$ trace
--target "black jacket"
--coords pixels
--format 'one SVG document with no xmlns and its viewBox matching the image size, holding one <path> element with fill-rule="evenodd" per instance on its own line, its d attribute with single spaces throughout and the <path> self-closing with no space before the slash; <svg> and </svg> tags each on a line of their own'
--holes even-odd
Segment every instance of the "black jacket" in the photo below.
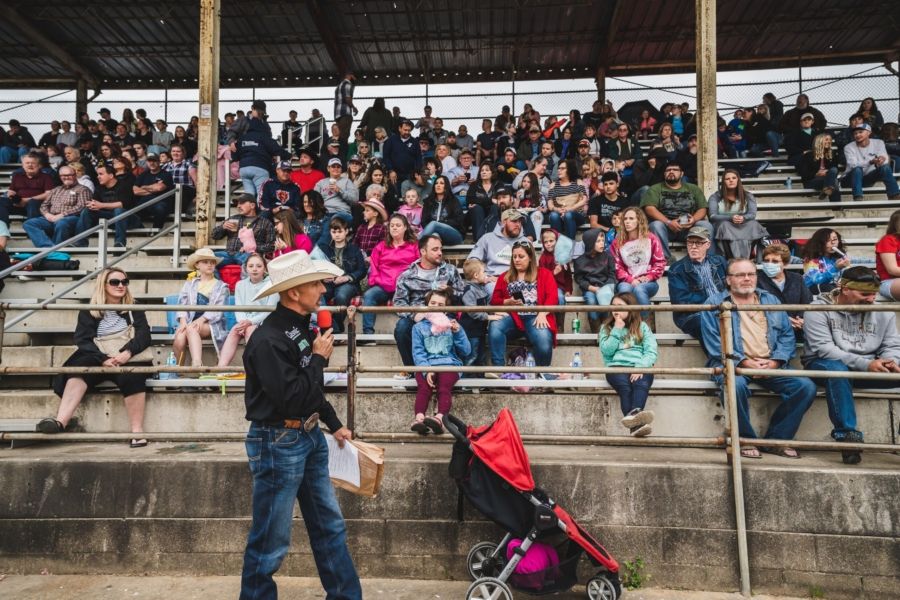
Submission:
<svg viewBox="0 0 900 600">
<path fill-rule="evenodd" d="M 255 118 L 248 120 L 247 128 L 237 141 L 237 151 L 231 154 L 233 159 L 240 161 L 241 167 L 253 166 L 262 168 L 273 174 L 273 158 L 289 159 L 290 155 L 272 138 L 271 131 L 267 123 Z"/>
<path fill-rule="evenodd" d="M 328 361 L 323 357 L 312 353 L 313 336 L 309 325 L 310 317 L 293 312 L 279 303 L 276 308 L 255 331 L 245 349 L 243 360 L 246 371 L 245 393 L 246 419 L 252 421 L 281 421 L 285 419 L 307 418 L 315 412 L 332 432 L 340 429 L 342 424 L 333 407 L 325 398 L 323 371 Z"/>
<path fill-rule="evenodd" d="M 598 236 L 605 233 L 597 227 L 586 231 L 582 237 L 585 247 L 585 253 L 574 260 L 574 278 L 583 295 L 589 290 L 589 286 L 593 285 L 599 287 L 617 283 L 615 269 L 615 260 L 607 250 L 598 255 L 594 253 L 594 246 Z"/>
<path fill-rule="evenodd" d="M 766 274 L 760 271 L 758 278 L 758 287 L 776 296 L 782 304 L 810 304 L 813 298 L 812 294 L 803 281 L 803 277 L 798 273 L 787 271 L 785 273 L 785 282 L 784 291 L 780 290 Z M 792 317 L 802 316 L 803 312 L 792 311 L 788 313 Z"/>
<path fill-rule="evenodd" d="M 98 348 L 94 341 L 100 321 L 91 315 L 90 311 L 83 310 L 78 312 L 78 318 L 74 336 L 75 345 L 81 353 L 92 356 L 102 363 L 109 357 Z M 133 357 L 150 346 L 151 342 L 150 328 L 145 314 L 140 311 L 130 311 L 121 313 L 134 327 L 134 338 L 122 347 L 120 351 L 129 350 Z"/>
<path fill-rule="evenodd" d="M 425 201 L 423 207 L 421 224 L 423 228 L 433 221 L 437 220 L 450 226 L 459 231 L 464 235 L 464 215 L 459 203 L 453 194 L 448 192 L 444 196 L 445 199 L 439 204 L 434 195 L 430 195 Z M 433 218 L 439 209 L 440 214 L 438 219 Z"/>
</svg>

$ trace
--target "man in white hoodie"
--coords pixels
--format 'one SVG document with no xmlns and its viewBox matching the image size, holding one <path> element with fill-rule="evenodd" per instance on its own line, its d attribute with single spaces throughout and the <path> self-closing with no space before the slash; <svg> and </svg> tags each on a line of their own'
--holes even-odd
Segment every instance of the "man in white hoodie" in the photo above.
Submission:
<svg viewBox="0 0 900 600">
<path fill-rule="evenodd" d="M 900 336 L 897 331 L 895 314 L 891 312 L 877 312 L 807 311 L 804 316 L 805 349 L 802 361 L 805 369 L 825 371 L 853 371 L 879 373 L 900 373 Z M 838 441 L 857 443 L 863 442 L 863 433 L 858 431 L 852 387 L 871 388 L 900 388 L 900 380 L 866 380 L 838 378 L 829 378 L 818 382 L 825 387 L 830 419 L 833 424 L 832 437 Z M 870 305 L 874 303 L 880 283 L 877 273 L 868 267 L 858 266 L 845 269 L 836 290 L 816 296 L 811 305 Z M 862 460 L 859 451 L 843 451 L 843 461 L 848 464 L 857 464 Z"/>
<path fill-rule="evenodd" d="M 863 200 L 863 186 L 870 186 L 877 181 L 882 181 L 886 188 L 888 199 L 893 200 L 900 200 L 900 191 L 892 168 L 892 164 L 883 141 L 878 139 L 871 139 L 872 130 L 870 124 L 864 122 L 855 126 L 852 131 L 854 142 L 844 145 L 844 151 L 847 167 L 847 172 L 844 180 L 845 184 L 851 185 L 854 200 Z"/>
</svg>

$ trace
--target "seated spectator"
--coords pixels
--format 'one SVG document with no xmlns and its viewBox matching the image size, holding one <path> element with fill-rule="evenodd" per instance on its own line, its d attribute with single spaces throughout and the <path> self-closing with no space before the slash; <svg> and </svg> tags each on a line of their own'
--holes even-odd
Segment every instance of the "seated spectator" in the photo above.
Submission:
<svg viewBox="0 0 900 600">
<path fill-rule="evenodd" d="M 189 215 L 192 214 L 192 208 L 196 193 L 196 181 L 197 170 L 190 157 L 185 154 L 185 150 L 183 146 L 177 144 L 173 144 L 169 151 L 171 160 L 165 164 L 165 170 L 171 174 L 173 185 L 182 184 L 182 211 Z M 161 153 L 159 162 L 163 163 L 163 158 Z"/>
<path fill-rule="evenodd" d="M 870 125 L 873 135 L 878 135 L 884 123 L 884 119 L 881 113 L 878 109 L 875 101 L 873 97 L 868 97 L 862 100 L 857 113 L 861 115 L 864 121 Z"/>
<path fill-rule="evenodd" d="M 812 235 L 803 247 L 801 255 L 803 262 L 803 279 L 805 284 L 813 294 L 828 292 L 834 289 L 840 276 L 840 272 L 851 265 L 851 259 L 846 252 L 842 237 L 838 231 L 828 228 L 821 228 Z"/>
<path fill-rule="evenodd" d="M 607 152 L 609 157 L 615 161 L 615 169 L 625 177 L 631 174 L 634 163 L 642 158 L 642 154 L 641 147 L 636 138 L 631 135 L 631 131 L 627 123 L 620 123 L 616 129 L 617 136 L 609 141 L 607 145 Z"/>
<path fill-rule="evenodd" d="M 657 120 L 651 116 L 650 111 L 645 109 L 641 113 L 639 123 L 639 132 L 640 138 L 646 140 L 656 131 Z"/>
<path fill-rule="evenodd" d="M 248 256 L 243 266 L 248 276 L 237 282 L 235 289 L 235 305 L 240 306 L 248 305 L 269 306 L 277 306 L 279 299 L 278 293 L 271 294 L 257 300 L 257 296 L 269 283 L 266 270 L 266 262 L 262 255 L 253 253 Z M 270 313 L 266 312 L 249 312 L 237 311 L 235 315 L 236 324 L 231 328 L 220 349 L 218 367 L 225 367 L 230 365 L 241 340 L 248 342 L 253 332 Z"/>
<path fill-rule="evenodd" d="M 457 163 L 451 153 L 449 146 L 445 143 L 441 143 L 435 145 L 435 157 L 440 163 L 442 168 L 442 172 L 446 174 L 457 167 Z"/>
<path fill-rule="evenodd" d="M 422 214 L 422 222 L 423 228 L 420 238 L 434 234 L 439 236 L 446 245 L 457 245 L 463 242 L 465 232 L 464 215 L 459 203 L 452 194 L 450 181 L 447 177 L 442 175 L 435 180 L 431 194 L 425 199 Z"/>
<path fill-rule="evenodd" d="M 174 136 L 171 132 L 167 131 L 167 122 L 161 119 L 155 121 L 156 130 L 152 134 L 152 144 L 148 147 L 148 151 L 150 152 L 159 154 L 170 149 L 174 141 Z"/>
<path fill-rule="evenodd" d="M 43 172 L 40 167 L 40 155 L 36 153 L 29 153 L 22 156 L 22 168 L 13 172 L 6 195 L 0 198 L 0 220 L 9 226 L 10 222 L 9 214 L 22 214 L 27 218 L 39 217 L 42 202 L 48 198 L 51 192 L 56 186 L 53 176 Z"/>
<path fill-rule="evenodd" d="M 428 196 L 431 192 L 430 173 L 423 168 L 412 173 L 409 179 L 405 180 L 401 183 L 399 192 L 401 199 L 405 199 L 407 190 L 413 189 L 417 192 L 420 203 L 422 199 Z"/>
<path fill-rule="evenodd" d="M 498 175 L 499 181 L 508 185 L 514 185 L 514 182 L 520 173 L 529 170 L 524 161 L 518 159 L 514 148 L 508 146 L 501 156 L 502 158 L 496 167 Z"/>
<path fill-rule="evenodd" d="M 709 219 L 715 228 L 715 238 L 720 245 L 719 250 L 729 258 L 750 258 L 753 243 L 768 235 L 766 229 L 756 220 L 757 212 L 756 200 L 752 193 L 744 189 L 739 172 L 735 169 L 727 168 L 723 173 L 720 188 L 708 200 Z"/>
<path fill-rule="evenodd" d="M 630 206 L 637 204 L 619 191 L 620 176 L 616 173 L 612 172 L 603 174 L 599 179 L 602 186 L 602 192 L 590 198 L 588 206 L 588 220 L 591 228 L 598 228 L 604 233 L 609 231 L 612 226 L 612 215 Z"/>
<path fill-rule="evenodd" d="M 530 241 L 517 241 L 512 247 L 511 264 L 509 270 L 498 278 L 490 300 L 490 305 L 515 306 L 552 306 L 557 304 L 557 285 L 551 272 L 538 266 L 537 257 Z M 526 312 L 505 313 L 501 319 L 490 321 L 488 334 L 492 365 L 505 367 L 507 341 L 524 336 L 531 345 L 537 366 L 549 366 L 552 361 L 553 348 L 556 342 L 557 326 L 554 314 L 547 312 Z"/>
<path fill-rule="evenodd" d="M 498 135 L 493 132 L 492 123 L 490 119 L 482 119 L 482 132 L 476 138 L 474 149 L 476 158 L 476 162 L 480 165 L 485 161 L 495 162 L 497 158 L 496 152 Z"/>
<path fill-rule="evenodd" d="M 546 196 L 542 193 L 540 184 L 537 175 L 533 172 L 526 172 L 521 182 L 521 185 L 509 207 L 515 208 L 528 216 L 524 228 L 525 236 L 534 241 L 541 230 L 548 209 Z M 493 209 L 491 215 L 485 222 L 484 231 L 490 224 L 491 220 L 499 221 L 499 216 L 505 203 L 505 199 L 509 194 L 508 188 L 502 187 L 496 187 L 494 192 Z"/>
<path fill-rule="evenodd" d="M 382 164 L 376 161 L 371 164 L 362 183 L 359 187 L 361 192 L 360 196 L 364 197 L 367 190 L 373 185 L 375 185 L 381 188 L 381 195 L 379 199 L 382 203 L 389 215 L 395 212 L 400 205 L 400 199 L 398 193 L 397 185 L 390 181 Z M 360 220 L 356 220 L 354 224 L 359 224 Z M 361 214 L 361 208 L 353 207 L 359 209 Z"/>
<path fill-rule="evenodd" d="M 359 197 L 358 190 L 343 172 L 343 164 L 340 158 L 334 157 L 327 161 L 328 178 L 318 181 L 315 186 L 315 191 L 321 194 L 326 209 L 326 213 L 329 217 L 340 216 L 348 223 L 353 223 L 353 207 L 358 203 Z M 327 237 L 327 231 L 323 231 L 323 236 Z"/>
<path fill-rule="evenodd" d="M 354 242 L 367 256 L 371 254 L 376 245 L 382 242 L 386 236 L 385 220 L 387 222 L 387 212 L 376 194 L 371 194 L 371 189 L 376 187 L 378 191 L 384 189 L 374 183 L 367 192 L 367 200 L 362 203 L 363 209 L 363 224 L 356 231 L 354 235 Z"/>
<path fill-rule="evenodd" d="M 371 252 L 368 276 L 368 288 L 363 296 L 363 306 L 373 306 L 384 305 L 394 294 L 398 277 L 420 257 L 415 234 L 406 217 L 398 213 L 390 218 L 384 239 L 377 244 Z M 372 313 L 363 313 L 363 334 L 373 334 L 377 314 Z"/>
<path fill-rule="evenodd" d="M 566 305 L 566 294 L 573 294 L 573 277 L 570 264 L 561 264 L 557 263 L 554 252 L 560 236 L 559 232 L 553 229 L 549 229 L 541 231 L 541 238 L 542 252 L 539 261 L 539 266 L 550 271 L 553 275 L 558 287 L 558 296 L 557 303 L 560 305 Z M 560 322 L 560 329 L 562 329 L 562 321 L 564 317 L 564 313 L 557 316 L 557 321 Z"/>
<path fill-rule="evenodd" d="M 229 265 L 243 265 L 254 252 L 263 255 L 272 253 L 275 249 L 275 231 L 271 221 L 259 216 L 256 211 L 256 200 L 251 194 L 238 194 L 234 200 L 237 212 L 226 219 L 212 230 L 212 239 L 217 240 L 227 237 L 225 250 L 218 250 L 214 253 L 219 259 L 219 268 Z M 255 248 L 249 248 L 239 234 L 242 230 L 247 228 L 252 229 Z"/>
<path fill-rule="evenodd" d="M 589 308 L 588 316 L 590 331 L 598 334 L 600 327 L 600 323 L 603 313 L 589 309 L 594 306 L 609 306 L 615 293 L 616 281 L 616 265 L 615 260 L 611 253 L 606 251 L 605 237 L 602 230 L 595 228 L 585 232 L 582 237 L 585 250 L 583 254 L 574 260 L 574 278 L 583 295 L 585 304 Z"/>
<path fill-rule="evenodd" d="M 302 209 L 299 213 L 298 217 L 304 231 L 312 242 L 314 246 L 325 236 L 325 232 L 328 228 L 329 221 L 321 194 L 313 190 L 309 190 L 303 193 L 302 202 Z"/>
<path fill-rule="evenodd" d="M 445 172 L 450 181 L 453 193 L 459 201 L 462 208 L 466 208 L 468 204 L 466 199 L 470 185 L 480 177 L 480 172 L 478 167 L 474 163 L 474 154 L 470 149 L 465 149 L 460 152 L 457 166 Z"/>
<path fill-rule="evenodd" d="M 265 183 L 271 178 L 272 164 L 275 159 L 290 161 L 290 154 L 277 143 L 273 138 L 270 126 L 263 119 L 252 117 L 246 120 L 246 129 L 236 140 L 232 154 L 232 160 L 240 163 L 240 174 L 244 191 L 253 195 L 257 195 Z"/>
<path fill-rule="evenodd" d="M 484 365 L 485 338 L 488 323 L 492 318 L 499 319 L 503 315 L 491 315 L 487 313 L 465 312 L 460 314 L 459 321 L 466 333 L 471 349 L 470 354 L 464 358 L 464 365 Z M 488 306 L 491 297 L 486 287 L 488 278 L 482 261 L 472 258 L 465 261 L 463 265 L 464 287 L 460 303 L 464 306 Z"/>
<path fill-rule="evenodd" d="M 450 303 L 450 294 L 444 290 L 432 290 L 425 295 L 426 306 L 435 308 L 435 312 L 415 314 L 416 325 L 412 329 L 412 351 L 415 365 L 419 367 L 442 366 L 461 366 L 471 350 L 465 331 L 457 321 L 449 318 L 440 310 Z M 452 408 L 452 389 L 460 375 L 456 372 L 417 372 L 415 376 L 418 386 L 414 410 L 415 415 L 411 430 L 422 435 L 429 433 L 439 434 L 444 433 L 442 419 Z M 433 393 L 436 393 L 436 410 L 433 415 L 425 415 Z"/>
<path fill-rule="evenodd" d="M 670 300 L 673 305 L 695 305 L 704 304 L 706 299 L 721 292 L 726 289 L 726 259 L 721 256 L 709 253 L 711 243 L 708 230 L 701 227 L 696 227 L 689 231 L 687 238 L 687 256 L 675 262 L 669 269 L 668 278 Z M 701 333 L 700 313 L 674 312 L 673 317 L 675 325 L 683 332 L 700 341 Z"/>
<path fill-rule="evenodd" d="M 49 248 L 74 236 L 80 214 L 92 197 L 90 190 L 77 182 L 74 169 L 68 166 L 62 166 L 58 173 L 63 184 L 50 191 L 49 196 L 40 204 L 40 212 L 41 216 L 28 219 L 23 223 L 23 228 L 34 246 L 38 248 Z"/>
<path fill-rule="evenodd" d="M 397 280 L 393 300 L 393 307 L 408 307 L 425 306 L 425 295 L 432 290 L 446 290 L 455 298 L 461 297 L 464 289 L 463 282 L 455 266 L 443 261 L 442 242 L 438 235 L 425 235 L 418 240 L 419 259 L 405 270 Z M 413 365 L 412 346 L 412 330 L 415 324 L 412 313 L 398 313 L 398 319 L 394 331 L 394 336 L 403 364 L 409 366 Z M 409 374 L 397 374 L 396 379 L 409 379 Z"/>
<path fill-rule="evenodd" d="M 474 152 L 475 142 L 474 138 L 468 133 L 467 125 L 461 124 L 458 129 L 458 134 L 456 137 L 457 146 L 461 149 L 467 149 Z"/>
<path fill-rule="evenodd" d="M 37 145 L 33 137 L 26 127 L 22 126 L 19 121 L 15 119 L 11 119 L 8 123 L 8 129 L 5 136 L 0 137 L 0 164 L 15 163 L 20 162 Z"/>
<path fill-rule="evenodd" d="M 666 261 L 661 241 L 649 229 L 644 212 L 636 207 L 629 207 L 620 213 L 622 224 L 610 250 L 616 262 L 617 293 L 633 293 L 637 298 L 640 305 L 649 305 L 651 299 L 659 290 L 658 280 L 665 273 Z M 648 313 L 642 315 L 655 330 L 655 319 Z"/>
<path fill-rule="evenodd" d="M 468 208 L 467 219 L 471 227 L 473 240 L 477 241 L 482 234 L 485 220 L 491 213 L 493 207 L 492 200 L 493 194 L 498 184 L 492 161 L 485 159 L 477 169 L 477 175 L 468 187 L 465 197 Z"/>
<path fill-rule="evenodd" d="M 363 189 L 363 183 L 367 175 L 367 170 L 364 169 L 362 161 L 357 154 L 352 154 L 347 161 L 347 174 L 352 183 L 359 189 Z"/>
<path fill-rule="evenodd" d="M 551 228 L 558 230 L 574 240 L 578 229 L 586 220 L 587 195 L 584 187 L 574 179 L 579 175 L 573 160 L 561 161 L 558 167 L 558 182 L 549 191 L 547 203 L 548 211 L 548 217 Z"/>
<path fill-rule="evenodd" d="M 682 181 L 682 167 L 676 162 L 670 162 L 664 169 L 664 182 L 650 186 L 641 198 L 641 207 L 646 213 L 649 223 L 649 229 L 659 240 L 666 257 L 671 257 L 669 246 L 670 241 L 686 241 L 687 233 L 693 228 L 699 226 L 708 230 L 712 239 L 714 227 L 706 220 L 708 203 L 699 187 Z M 715 249 L 710 246 L 710 252 L 715 254 Z"/>
<path fill-rule="evenodd" d="M 353 298 L 360 294 L 359 282 L 366 276 L 367 268 L 365 256 L 357 246 L 349 240 L 350 230 L 350 223 L 339 216 L 333 216 L 330 222 L 330 239 L 329 243 L 320 242 L 317 248 L 324 254 L 327 259 L 339 268 L 343 270 L 344 274 L 331 280 L 325 282 L 325 291 L 323 295 L 323 304 L 332 304 L 336 306 L 349 306 Z M 345 313 L 334 313 L 333 318 L 333 332 L 337 334 L 344 332 Z"/>
<path fill-rule="evenodd" d="M 275 214 L 283 210 L 289 210 L 299 214 L 301 207 L 301 189 L 291 180 L 292 166 L 290 159 L 279 162 L 276 171 L 276 178 L 265 180 L 263 184 L 257 188 L 259 211 L 260 216 L 272 220 Z"/>
<path fill-rule="evenodd" d="M 325 174 L 321 171 L 315 168 L 316 163 L 318 159 L 314 151 L 307 147 L 303 147 L 298 152 L 298 169 L 292 169 L 291 174 L 291 179 L 300 189 L 302 193 L 314 190 L 316 184 L 321 180 L 325 178 Z"/>
<path fill-rule="evenodd" d="M 148 203 L 157 197 L 170 191 L 174 188 L 170 172 L 162 170 L 158 155 L 152 153 L 146 157 L 147 169 L 137 176 L 133 185 L 133 193 L 136 203 L 142 204 Z M 167 219 L 173 215 L 175 199 L 172 197 L 155 203 L 141 211 L 141 216 L 152 218 L 152 226 L 156 229 L 163 228 Z"/>
<path fill-rule="evenodd" d="M 404 200 L 404 204 L 397 209 L 396 213 L 405 217 L 413 234 L 417 237 L 421 232 L 422 228 L 421 224 L 423 208 L 421 204 L 421 197 L 415 187 L 409 187 L 405 192 L 403 196 Z"/>
<path fill-rule="evenodd" d="M 900 373 L 900 336 L 897 332 L 896 320 L 894 312 L 881 312 L 807 311 L 804 322 L 805 348 L 802 359 L 804 368 L 811 370 L 842 372 Z M 832 438 L 840 442 L 863 443 L 863 433 L 858 429 L 852 388 L 900 388 L 900 381 L 838 378 L 825 378 L 820 383 L 825 389 L 829 416 L 833 425 Z M 830 292 L 821 294 L 812 301 L 812 305 L 873 305 L 881 283 L 876 273 L 868 267 L 857 266 L 846 269 L 842 274 L 837 288 Z M 852 450 L 841 453 L 845 464 L 858 464 L 861 460 L 861 452 Z"/>
<path fill-rule="evenodd" d="M 483 262 L 488 276 L 487 290 L 492 294 L 494 289 L 496 278 L 509 270 L 512 251 L 516 244 L 523 242 L 531 243 L 523 236 L 523 225 L 525 218 L 521 212 L 515 209 L 510 208 L 503 211 L 500 221 L 492 231 L 482 236 L 474 246 L 467 257 L 467 259 L 475 258 Z"/>
<path fill-rule="evenodd" d="M 683 177 L 684 183 L 697 183 L 698 179 L 698 140 L 696 134 L 690 134 L 687 138 L 687 142 L 678 152 L 675 159 L 682 167 L 684 173 Z"/>
<path fill-rule="evenodd" d="M 781 138 L 769 114 L 769 108 L 765 103 L 757 106 L 756 111 L 752 113 L 749 121 L 746 126 L 745 131 L 749 148 L 749 156 L 763 157 L 766 149 L 770 150 L 772 157 L 779 157 Z"/>
<path fill-rule="evenodd" d="M 798 128 L 787 130 L 784 137 L 784 144 L 787 157 L 787 161 L 791 166 L 798 167 L 804 153 L 812 149 L 812 143 L 815 136 L 821 133 L 822 129 L 812 127 L 816 117 L 811 113 L 805 113 L 801 116 Z"/>
<path fill-rule="evenodd" d="M 275 236 L 273 258 L 298 250 L 305 250 L 308 254 L 312 252 L 313 245 L 311 240 L 304 232 L 302 226 L 296 217 L 294 212 L 290 210 L 282 210 L 275 214 L 274 227 Z"/>
<path fill-rule="evenodd" d="M 151 344 L 151 334 L 146 315 L 141 311 L 93 311 L 81 310 L 78 315 L 74 336 L 76 351 L 63 363 L 63 367 L 111 367 L 132 366 L 152 363 L 152 357 L 145 355 Z M 143 432 L 143 425 L 147 375 L 138 373 L 118 373 L 114 374 L 60 374 L 55 377 L 53 390 L 61 398 L 56 417 L 42 419 L 36 426 L 41 433 L 58 433 L 65 430 L 85 394 L 104 381 L 113 381 L 123 395 L 132 433 L 139 434 Z M 91 302 L 95 304 L 134 304 L 135 300 L 129 290 L 129 277 L 123 270 L 114 268 L 102 271 L 97 277 Z M 146 440 L 137 435 L 129 444 L 134 448 L 147 446 Z M 99 338 L 107 351 L 101 350 L 97 343 Z M 117 350 L 108 352 L 115 345 Z"/>
<path fill-rule="evenodd" d="M 819 190 L 819 200 L 827 199 L 832 202 L 841 202 L 841 196 L 838 178 L 838 161 L 833 151 L 831 134 L 823 133 L 814 137 L 812 150 L 803 154 L 797 167 L 805 188 Z"/>
<path fill-rule="evenodd" d="M 803 282 L 803 277 L 798 273 L 786 271 L 784 267 L 790 263 L 791 256 L 789 248 L 783 244 L 771 244 L 762 251 L 761 272 L 758 276 L 758 287 L 776 297 L 780 303 L 789 305 L 808 304 L 812 301 L 812 294 Z M 789 311 L 788 315 L 790 323 L 798 340 L 802 341 L 802 331 L 804 320 L 804 313 L 800 311 Z"/>
<path fill-rule="evenodd" d="M 734 359 L 739 367 L 777 371 L 788 367 L 796 349 L 795 337 L 786 312 L 732 311 Z M 778 395 L 782 403 L 771 417 L 765 439 L 793 440 L 804 415 L 815 399 L 816 386 L 809 378 L 775 376 L 753 377 L 754 383 Z M 709 297 L 705 303 L 718 305 L 728 300 L 736 305 L 778 305 L 778 299 L 757 287 L 757 273 L 755 264 L 747 259 L 732 259 L 727 266 L 727 290 Z M 714 311 L 704 311 L 701 315 L 702 340 L 709 359 L 707 366 L 721 368 L 722 345 L 718 314 Z M 759 437 L 751 423 L 749 403 L 752 392 L 749 387 L 750 377 L 737 374 L 735 381 L 739 433 L 741 437 L 755 438 Z M 788 458 L 799 458 L 799 453 L 794 448 L 743 446 L 740 455 L 745 458 L 761 458 L 760 451 L 769 452 Z M 713 380 L 724 390 L 724 375 L 714 375 Z"/>
<path fill-rule="evenodd" d="M 650 327 L 642 321 L 639 312 L 617 311 L 613 309 L 599 330 L 599 346 L 605 367 L 652 368 L 658 359 L 658 346 L 656 338 Z M 653 411 L 644 410 L 654 378 L 654 374 L 627 374 L 609 373 L 604 376 L 610 385 L 617 392 L 623 417 L 621 423 L 630 430 L 631 436 L 642 437 L 652 434 Z M 613 306 L 633 306 L 638 304 L 636 297 L 629 293 L 621 293 L 614 296 L 611 300 Z"/>
<path fill-rule="evenodd" d="M 870 139 L 872 128 L 867 122 L 853 128 L 854 142 L 844 146 L 844 152 L 847 168 L 847 172 L 844 178 L 844 183 L 852 186 L 853 200 L 863 200 L 863 187 L 867 187 L 880 180 L 884 183 L 889 200 L 900 200 L 900 190 L 894 174 L 891 161 L 885 147 L 884 142 L 878 139 Z"/>
<path fill-rule="evenodd" d="M 67 166 L 71 167 L 75 172 L 78 183 L 89 189 L 92 195 L 96 189 L 95 183 L 91 179 L 86 173 L 86 170 L 83 164 L 79 162 L 75 162 L 73 163 L 68 163 Z"/>
<path fill-rule="evenodd" d="M 134 203 L 133 186 L 130 182 L 125 182 L 117 180 L 111 168 L 102 164 L 97 167 L 98 180 L 100 185 L 94 195 L 94 199 L 88 202 L 86 206 L 81 212 L 76 229 L 76 233 L 81 233 L 98 224 L 100 218 L 110 219 L 132 208 Z M 127 220 L 121 220 L 115 223 L 115 247 L 125 248 L 126 244 L 126 237 L 128 225 Z M 88 246 L 88 240 L 84 239 L 75 245 L 80 246 Z"/>
<path fill-rule="evenodd" d="M 748 145 L 746 137 L 744 133 L 748 122 L 745 116 L 745 112 L 742 108 L 735 111 L 733 119 L 728 122 L 727 130 L 729 135 L 729 138 L 736 152 L 738 157 L 746 157 L 748 150 Z"/>
<path fill-rule="evenodd" d="M 682 147 L 680 137 L 674 133 L 671 123 L 666 122 L 662 122 L 659 126 L 657 139 L 654 145 L 661 147 L 665 153 L 664 157 L 668 162 L 675 161 L 678 152 Z"/>
<path fill-rule="evenodd" d="M 805 94 L 799 94 L 796 100 L 795 107 L 784 113 L 779 123 L 780 130 L 787 138 L 787 134 L 804 128 L 813 127 L 818 131 L 824 130 L 827 126 L 827 121 L 823 113 L 817 109 L 809 105 L 809 97 Z M 812 117 L 807 126 L 803 124 L 804 117 L 808 114 Z"/>
<path fill-rule="evenodd" d="M 895 211 L 890 217 L 885 235 L 875 245 L 876 259 L 876 268 L 878 275 L 881 280 L 880 293 L 883 297 L 900 302 L 900 211 Z"/>
<path fill-rule="evenodd" d="M 223 312 L 215 311 L 198 311 L 191 313 L 180 311 L 176 315 L 178 323 L 173 343 L 173 349 L 179 365 L 183 364 L 183 358 L 186 348 L 190 355 L 192 367 L 203 367 L 203 339 L 212 339 L 216 349 L 221 348 L 228 333 L 225 327 L 225 316 Z M 197 305 L 224 306 L 230 294 L 228 287 L 225 283 L 215 277 L 216 266 L 221 260 L 208 248 L 201 248 L 189 256 L 186 263 L 188 269 L 196 272 L 196 276 L 185 282 L 179 294 L 178 305 Z"/>
<path fill-rule="evenodd" d="M 517 147 L 516 155 L 517 159 L 523 161 L 529 169 L 532 162 L 536 157 L 540 155 L 540 145 L 543 140 L 541 136 L 541 130 L 539 126 L 535 125 L 531 125 L 527 131 L 527 136 Z"/>
</svg>

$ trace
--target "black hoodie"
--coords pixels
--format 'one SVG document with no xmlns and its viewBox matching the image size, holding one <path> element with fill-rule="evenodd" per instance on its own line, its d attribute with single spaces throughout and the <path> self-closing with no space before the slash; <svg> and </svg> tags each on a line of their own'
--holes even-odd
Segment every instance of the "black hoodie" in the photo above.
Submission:
<svg viewBox="0 0 900 600">
<path fill-rule="evenodd" d="M 593 228 L 584 232 L 582 237 L 585 247 L 585 253 L 574 260 L 574 275 L 576 283 L 583 293 L 588 292 L 591 285 L 599 287 L 616 283 L 615 266 L 615 260 L 607 250 L 599 254 L 595 252 L 594 247 L 598 236 L 605 234 L 600 228 Z"/>
</svg>

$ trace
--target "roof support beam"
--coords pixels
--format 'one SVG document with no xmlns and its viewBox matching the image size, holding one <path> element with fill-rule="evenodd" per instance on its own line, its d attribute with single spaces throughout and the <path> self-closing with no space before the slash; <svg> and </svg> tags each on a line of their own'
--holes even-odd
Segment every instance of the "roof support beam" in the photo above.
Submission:
<svg viewBox="0 0 900 600">
<path fill-rule="evenodd" d="M 313 21 L 322 39 L 324 45 L 331 59 L 334 63 L 340 76 L 347 72 L 351 67 L 339 43 L 335 32 L 328 20 L 323 0 L 308 0 L 306 4 Z"/>
<path fill-rule="evenodd" d="M 4 14 L 5 19 L 16 28 L 35 45 L 48 53 L 51 57 L 73 73 L 77 79 L 84 79 L 92 88 L 99 89 L 99 78 L 89 69 L 84 66 L 63 48 L 44 35 L 31 21 L 19 14 L 15 8 L 7 2 L 0 0 L 0 9 Z"/>
<path fill-rule="evenodd" d="M 598 100 L 602 101 L 606 101 L 606 90 L 605 79 L 608 73 L 610 52 L 615 40 L 618 29 L 621 12 L 622 0 L 611 0 L 612 4 L 612 9 L 602 47 L 597 58 L 597 63 L 595 67 L 595 78 L 598 94 Z"/>
</svg>

